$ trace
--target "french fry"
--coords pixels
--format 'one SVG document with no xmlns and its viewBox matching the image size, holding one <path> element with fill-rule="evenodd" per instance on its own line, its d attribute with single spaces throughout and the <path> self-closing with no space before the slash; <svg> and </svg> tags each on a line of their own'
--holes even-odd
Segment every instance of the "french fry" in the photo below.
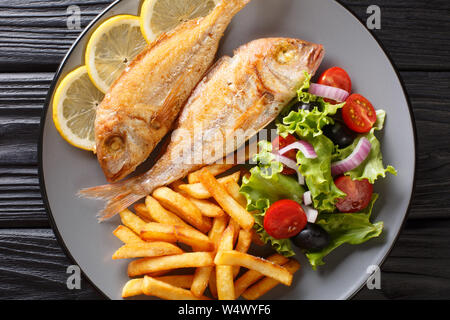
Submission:
<svg viewBox="0 0 450 320">
<path fill-rule="evenodd" d="M 212 197 L 208 190 L 204 187 L 202 183 L 197 183 L 193 184 L 188 184 L 180 185 L 179 188 L 187 193 L 192 197 L 198 199 L 208 199 Z M 240 177 L 240 172 L 237 172 L 222 178 L 217 179 L 218 182 L 222 184 L 223 183 L 227 181 L 232 180 L 238 182 Z"/>
<path fill-rule="evenodd" d="M 257 283 L 245 291 L 242 295 L 245 299 L 250 300 L 255 300 L 259 298 L 278 285 L 280 282 L 272 278 L 265 277 L 265 278 L 261 280 Z M 294 274 L 300 269 L 300 265 L 297 261 L 292 259 L 287 263 L 283 266 L 287 270 L 292 274 Z"/>
<path fill-rule="evenodd" d="M 122 259 L 126 259 L 148 257 L 157 257 L 171 255 L 182 254 L 183 250 L 172 244 L 165 242 L 153 242 L 149 243 L 137 243 L 127 244 L 118 249 L 113 255 L 112 258 L 113 260 Z"/>
<path fill-rule="evenodd" d="M 145 276 L 142 286 L 143 293 L 149 296 L 153 296 L 168 300 L 205 300 L 209 299 L 205 297 L 199 298 L 196 297 L 188 290 L 176 287 L 167 283 L 163 282 L 147 276 Z"/>
<path fill-rule="evenodd" d="M 122 225 L 119 225 L 113 232 L 114 235 L 125 244 L 134 243 L 147 243 L 143 240 L 135 233 L 130 229 L 129 228 Z"/>
<path fill-rule="evenodd" d="M 134 210 L 137 216 L 141 218 L 144 222 L 154 222 L 154 221 L 151 216 L 150 216 L 146 207 L 145 203 L 134 204 Z"/>
<path fill-rule="evenodd" d="M 130 262 L 128 266 L 128 274 L 130 277 L 134 277 L 154 272 L 173 269 L 197 267 L 212 266 L 214 262 L 211 253 L 205 252 L 195 252 L 193 253 L 185 253 L 178 255 L 150 258 L 144 258 Z"/>
<path fill-rule="evenodd" d="M 240 277 L 235 281 L 235 292 L 236 298 L 240 297 L 245 290 L 252 285 L 265 276 L 257 271 L 249 270 Z M 267 260 L 271 262 L 279 265 L 283 265 L 287 263 L 289 259 L 279 254 L 275 254 L 268 257 Z"/>
<path fill-rule="evenodd" d="M 216 274 L 217 292 L 219 300 L 235 300 L 234 288 L 233 267 L 225 265 L 216 265 Z M 218 248 L 218 253 L 219 253 L 225 250 L 233 250 L 233 241 L 235 230 L 234 225 L 229 225 L 222 235 Z"/>
<path fill-rule="evenodd" d="M 216 269 L 214 266 L 213 271 L 210 276 L 209 283 L 209 289 L 211 293 L 212 296 L 217 299 L 218 297 L 217 285 L 216 278 L 216 273 L 215 269 Z"/>
<path fill-rule="evenodd" d="M 188 196 L 186 198 L 197 207 L 204 216 L 213 218 L 225 215 L 225 212 L 220 207 L 213 203 L 207 200 L 196 199 Z"/>
<path fill-rule="evenodd" d="M 196 269 L 193 282 L 191 288 L 193 294 L 198 297 L 203 295 L 208 285 L 209 280 L 214 269 L 211 265 L 207 267 L 201 267 Z M 209 233 L 209 238 L 214 244 L 216 251 L 218 246 L 220 239 L 227 225 L 228 220 L 228 216 L 221 216 L 214 219 L 212 227 Z"/>
<path fill-rule="evenodd" d="M 157 277 L 153 279 L 164 282 L 173 286 L 181 288 L 188 289 L 191 287 L 194 275 L 169 275 L 171 276 L 167 276 Z"/>
<path fill-rule="evenodd" d="M 264 259 L 247 254 L 239 252 L 234 250 L 230 251 L 218 251 L 214 261 L 215 265 L 240 266 L 244 267 L 248 269 L 257 271 L 268 277 L 274 278 L 276 280 L 288 286 L 291 285 L 293 276 L 283 267 Z"/>
<path fill-rule="evenodd" d="M 252 240 L 252 235 L 251 231 L 241 229 L 239 232 L 238 237 L 238 242 L 237 242 L 235 250 L 239 252 L 245 253 L 249 250 Z M 234 266 L 233 269 L 233 276 L 235 279 L 238 274 L 239 274 L 240 268 L 239 266 Z"/>
<path fill-rule="evenodd" d="M 127 209 L 124 209 L 120 214 L 121 220 L 123 224 L 129 228 L 134 232 L 137 234 L 140 234 L 140 232 L 143 228 L 145 226 L 146 222 L 144 221 L 136 215 Z"/>
<path fill-rule="evenodd" d="M 194 248 L 198 251 L 210 251 L 214 250 L 214 244 L 207 236 L 200 232 L 191 228 L 187 228 L 182 226 L 170 225 L 163 224 L 157 223 L 149 223 L 144 226 L 141 232 L 141 237 L 145 240 L 156 241 L 179 242 L 184 243 Z"/>
<path fill-rule="evenodd" d="M 128 281 L 125 285 L 122 290 L 122 297 L 125 298 L 142 295 L 144 294 L 142 288 L 142 286 L 144 281 L 143 277 L 138 279 L 133 279 Z"/>
<path fill-rule="evenodd" d="M 235 231 L 233 235 L 233 248 L 234 246 L 235 245 L 239 235 L 240 225 L 234 219 L 230 218 L 229 221 L 229 225 L 231 225 L 234 229 Z"/>
<path fill-rule="evenodd" d="M 245 197 L 240 192 L 240 188 L 237 182 L 235 181 L 230 181 L 227 181 L 223 184 L 228 193 L 244 208 L 248 207 L 247 206 L 247 201 Z"/>
<path fill-rule="evenodd" d="M 236 165 L 230 164 L 214 164 L 205 167 L 213 176 L 217 176 L 227 171 L 235 166 Z M 200 181 L 199 177 L 200 173 L 200 170 L 193 172 L 188 175 L 188 180 L 189 184 L 193 184 L 201 182 Z"/>
<path fill-rule="evenodd" d="M 166 224 L 181 225 L 179 226 L 191 227 L 175 214 L 165 209 L 157 200 L 150 196 L 147 196 L 145 201 L 147 212 L 152 219 L 156 222 Z"/>
<path fill-rule="evenodd" d="M 222 184 L 218 182 L 210 172 L 206 170 L 202 170 L 200 177 L 202 183 L 214 198 L 225 211 L 227 213 L 240 225 L 243 229 L 248 230 L 252 228 L 254 224 L 254 217 L 248 212 L 228 194 Z"/>
<path fill-rule="evenodd" d="M 176 192 L 169 188 L 165 187 L 157 188 L 153 193 L 153 197 L 159 201 L 162 206 L 178 215 L 182 219 L 186 222 L 195 227 L 199 230 L 205 233 L 209 231 L 211 227 L 211 222 L 207 218 L 203 216 L 201 212 L 195 205 L 182 195 Z"/>
</svg>

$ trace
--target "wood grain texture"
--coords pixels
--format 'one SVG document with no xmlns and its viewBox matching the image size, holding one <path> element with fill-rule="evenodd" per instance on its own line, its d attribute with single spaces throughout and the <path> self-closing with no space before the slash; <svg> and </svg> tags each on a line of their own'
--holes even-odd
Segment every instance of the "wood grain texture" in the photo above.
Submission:
<svg viewBox="0 0 450 320">
<path fill-rule="evenodd" d="M 0 299 L 98 299 L 102 296 L 84 280 L 81 290 L 70 291 L 66 287 L 66 269 L 71 263 L 64 254 L 51 231 L 41 197 L 37 172 L 37 147 L 40 117 L 48 88 L 58 65 L 80 31 L 67 29 L 67 7 L 78 4 L 82 12 L 82 29 L 113 0 L 34 0 L 30 1 L 12 0 L 0 0 Z M 394 249 L 382 268 L 382 290 L 363 289 L 355 299 L 450 299 L 450 236 L 450 174 L 450 149 L 447 141 L 450 134 L 450 6 L 449 0 L 376 0 L 342 0 L 364 22 L 367 17 L 366 9 L 370 4 L 380 5 L 382 12 L 382 29 L 373 32 L 383 43 L 399 68 L 412 103 L 418 134 L 417 183 L 409 218 Z"/>
<path fill-rule="evenodd" d="M 109 0 L 90 0 L 84 1 L 52 0 L 42 1 L 0 0 L 0 70 L 9 71 L 27 71 L 27 64 L 33 64 L 35 71 L 48 71 L 56 69 L 65 54 L 82 30 L 68 30 L 67 25 L 67 8 L 71 5 L 78 5 L 82 11 L 81 20 L 82 28 L 88 25 L 90 21 L 113 1 Z M 365 22 L 368 16 L 366 12 L 368 6 L 375 4 L 382 8 L 382 28 L 374 32 L 382 41 L 394 59 L 399 68 L 411 70 L 450 70 L 450 61 L 448 57 L 450 49 L 450 2 L 446 0 L 434 0 L 430 1 L 416 0 L 403 0 L 399 1 L 383 0 L 361 0 L 357 1 L 345 0 L 341 2 L 355 12 L 361 20 Z"/>
</svg>

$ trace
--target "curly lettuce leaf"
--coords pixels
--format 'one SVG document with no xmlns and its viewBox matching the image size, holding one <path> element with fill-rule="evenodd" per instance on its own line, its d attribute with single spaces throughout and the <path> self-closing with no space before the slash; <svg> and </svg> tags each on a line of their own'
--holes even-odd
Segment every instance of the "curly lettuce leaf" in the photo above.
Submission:
<svg viewBox="0 0 450 320">
<path fill-rule="evenodd" d="M 360 244 L 380 235 L 383 229 L 383 222 L 371 223 L 370 218 L 374 205 L 378 197 L 378 194 L 373 194 L 371 202 L 367 208 L 360 213 L 346 213 L 324 214 L 319 215 L 318 221 L 316 223 L 326 230 L 330 237 L 330 244 L 322 250 L 317 252 L 306 252 L 306 256 L 309 260 L 312 267 L 315 269 L 319 266 L 324 264 L 324 257 L 340 246 L 346 243 L 354 245 Z"/>
<path fill-rule="evenodd" d="M 334 149 L 334 145 L 332 141 L 323 135 L 308 139 L 308 140 L 313 146 L 317 154 L 317 158 L 311 159 L 305 157 L 302 152 L 297 152 L 297 161 L 300 166 L 300 171 L 305 178 L 306 184 L 311 192 L 314 206 L 319 212 L 331 212 L 335 211 L 335 205 L 339 198 L 343 198 L 347 195 L 344 193 L 335 186 L 331 173 L 331 160 Z"/>
<path fill-rule="evenodd" d="M 286 199 L 290 199 L 301 203 L 305 190 L 294 178 L 286 176 L 281 173 L 283 169 L 282 164 L 278 162 L 272 162 L 268 165 L 264 166 L 256 166 L 251 169 L 251 174 L 250 178 L 244 177 L 242 186 L 240 192 L 247 198 L 247 210 L 253 213 L 255 220 L 255 225 L 254 227 L 264 243 L 269 244 L 279 253 L 287 257 L 295 255 L 289 239 L 276 239 L 270 236 L 264 229 L 264 219 L 266 212 L 270 205 L 279 200 Z M 257 155 L 257 158 L 267 158 L 264 153 Z"/>
<path fill-rule="evenodd" d="M 282 123 L 277 124 L 279 134 L 284 137 L 288 134 L 296 134 L 304 138 L 311 137 L 315 137 L 323 134 L 322 128 L 330 124 L 334 124 L 334 120 L 330 116 L 335 115 L 339 109 L 343 107 L 345 103 L 335 105 L 324 101 L 323 98 L 313 95 L 308 92 L 310 85 L 311 76 L 305 73 L 305 81 L 297 93 L 298 101 L 315 105 L 314 109 L 310 111 L 305 110 L 291 111 L 288 115 L 283 118 Z M 295 100 L 287 110 L 289 111 L 296 102 Z"/>
<path fill-rule="evenodd" d="M 377 110 L 377 121 L 371 131 L 364 135 L 360 135 L 353 143 L 353 144 L 343 149 L 337 149 L 333 157 L 333 162 L 342 160 L 348 157 L 353 151 L 362 137 L 364 137 L 368 139 L 372 146 L 371 150 L 366 160 L 361 165 L 345 174 L 345 175 L 349 176 L 354 180 L 360 180 L 367 179 L 370 183 L 374 184 L 379 177 L 386 177 L 386 173 L 390 173 L 397 176 L 397 172 L 394 167 L 390 166 L 385 167 L 383 163 L 383 159 L 381 151 L 381 144 L 375 135 L 375 131 L 379 131 L 383 129 L 386 114 L 384 110 Z"/>
</svg>

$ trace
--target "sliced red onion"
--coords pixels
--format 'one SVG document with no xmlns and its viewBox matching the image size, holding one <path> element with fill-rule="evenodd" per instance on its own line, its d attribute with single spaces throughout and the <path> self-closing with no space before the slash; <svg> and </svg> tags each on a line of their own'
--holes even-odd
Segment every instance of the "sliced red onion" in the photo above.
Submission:
<svg viewBox="0 0 450 320">
<path fill-rule="evenodd" d="M 348 98 L 349 94 L 348 92 L 342 89 L 334 87 L 318 84 L 312 83 L 310 86 L 309 93 L 325 98 L 326 98 L 340 102 L 343 102 Z"/>
<path fill-rule="evenodd" d="M 312 200 L 311 191 L 308 191 L 304 193 L 303 197 L 303 201 L 306 206 L 308 206 L 312 204 Z"/>
<path fill-rule="evenodd" d="M 275 159 L 288 167 L 296 171 L 298 176 L 298 182 L 300 185 L 304 185 L 305 184 L 305 180 L 302 174 L 300 173 L 299 168 L 299 167 L 296 162 L 286 157 L 282 156 L 278 154 L 275 154 Z"/>
<path fill-rule="evenodd" d="M 294 149 L 300 150 L 304 155 L 306 158 L 313 159 L 317 158 L 317 155 L 313 146 L 309 143 L 305 141 L 301 140 L 300 140 L 289 145 L 278 151 L 282 155 L 283 155 L 287 152 Z"/>
<path fill-rule="evenodd" d="M 331 164 L 331 172 L 333 176 L 337 176 L 343 174 L 356 168 L 367 158 L 371 150 L 371 144 L 366 137 L 361 138 L 356 147 L 350 156 L 343 160 Z"/>
<path fill-rule="evenodd" d="M 317 221 L 318 215 L 318 210 L 315 209 L 309 206 L 303 205 L 305 206 L 302 206 L 304 210 L 307 217 L 307 221 L 310 223 L 314 223 Z"/>
</svg>

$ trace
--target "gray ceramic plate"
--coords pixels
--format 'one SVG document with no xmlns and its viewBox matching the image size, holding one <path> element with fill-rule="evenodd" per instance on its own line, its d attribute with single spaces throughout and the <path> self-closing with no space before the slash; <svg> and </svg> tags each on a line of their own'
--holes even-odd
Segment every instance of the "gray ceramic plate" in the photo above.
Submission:
<svg viewBox="0 0 450 320">
<path fill-rule="evenodd" d="M 398 177 L 390 176 L 376 185 L 376 191 L 381 194 L 381 199 L 375 206 L 374 219 L 385 221 L 385 230 L 382 237 L 370 241 L 363 245 L 341 247 L 326 258 L 326 265 L 314 272 L 303 257 L 299 257 L 303 266 L 291 288 L 279 286 L 264 298 L 271 299 L 347 299 L 356 293 L 364 284 L 368 276 L 366 272 L 368 266 L 381 264 L 388 254 L 400 230 L 408 210 L 413 188 L 415 165 L 415 139 L 413 122 L 407 99 L 396 71 L 380 45 L 358 20 L 340 4 L 331 0 L 253 0 L 234 20 L 223 40 L 219 55 L 229 54 L 240 45 L 260 37 L 277 36 L 295 37 L 324 45 L 327 53 L 321 70 L 337 65 L 346 69 L 352 77 L 355 91 L 363 94 L 378 108 L 386 109 L 388 117 L 382 143 L 386 163 L 394 165 L 399 171 Z M 97 223 L 95 213 L 103 206 L 100 202 L 78 199 L 76 193 L 80 188 L 104 184 L 105 180 L 94 156 L 69 145 L 59 135 L 53 125 L 50 106 L 54 88 L 68 72 L 83 63 L 83 53 L 90 34 L 101 21 L 116 14 L 139 14 L 140 0 L 117 1 L 95 20 L 80 37 L 68 54 L 56 76 L 50 91 L 46 110 L 42 120 L 42 132 L 40 144 L 40 175 L 43 196 L 56 234 L 69 255 L 81 268 L 86 276 L 107 298 L 120 299 L 121 289 L 128 279 L 126 273 L 127 261 L 111 261 L 111 255 L 121 244 L 111 233 L 119 223 L 117 218 L 102 224 Z"/>
</svg>

